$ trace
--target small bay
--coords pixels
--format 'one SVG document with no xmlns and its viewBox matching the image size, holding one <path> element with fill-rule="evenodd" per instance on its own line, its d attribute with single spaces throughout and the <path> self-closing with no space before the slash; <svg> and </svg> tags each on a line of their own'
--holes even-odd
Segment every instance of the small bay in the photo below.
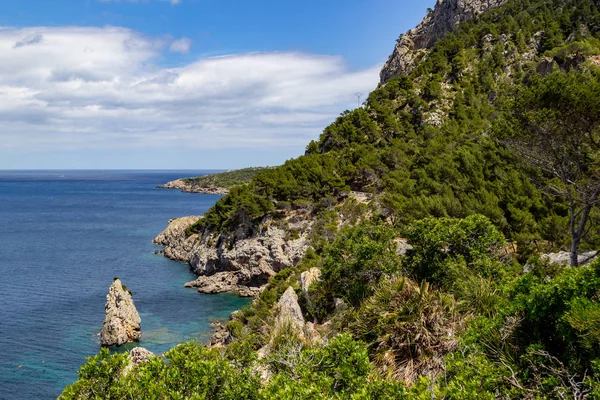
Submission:
<svg viewBox="0 0 600 400">
<path fill-rule="evenodd" d="M 166 226 L 169 219 L 186 215 L 202 215 L 220 196 L 187 194 L 172 190 L 155 189 L 156 185 L 184 176 L 202 175 L 212 171 L 0 171 L 0 399 L 52 399 L 59 395 L 64 386 L 76 380 L 78 367 L 85 362 L 85 357 L 96 354 L 100 349 L 98 333 L 103 322 L 105 297 L 114 276 L 118 276 L 133 292 L 134 301 L 142 319 L 143 338 L 139 344 L 154 352 L 164 352 L 179 342 L 192 340 L 205 341 L 210 336 L 212 320 L 226 319 L 229 313 L 247 304 L 250 300 L 231 295 L 204 295 L 183 287 L 184 283 L 195 278 L 186 264 L 169 260 L 153 252 L 160 248 L 152 244 L 152 239 Z"/>
</svg>

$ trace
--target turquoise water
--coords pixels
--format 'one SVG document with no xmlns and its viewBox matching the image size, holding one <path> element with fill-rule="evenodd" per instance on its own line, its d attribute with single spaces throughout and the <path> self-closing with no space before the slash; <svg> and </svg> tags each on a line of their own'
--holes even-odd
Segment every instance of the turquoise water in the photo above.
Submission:
<svg viewBox="0 0 600 400">
<path fill-rule="evenodd" d="M 170 218 L 187 215 L 201 215 L 217 200 L 218 196 L 181 193 L 177 191 L 155 189 L 156 185 L 183 176 L 200 175 L 208 171 L 0 171 L 0 399 L 56 399 L 64 386 L 76 380 L 78 369 L 87 356 L 96 354 L 100 348 L 98 333 L 103 322 L 105 297 L 114 276 L 118 276 L 133 292 L 133 298 L 142 320 L 143 337 L 139 344 L 154 352 L 163 352 L 180 342 L 194 339 L 205 341 L 210 334 L 212 320 L 227 318 L 230 312 L 246 304 L 248 300 L 232 295 L 204 295 L 183 287 L 184 283 L 195 278 L 186 264 L 172 261 L 154 253 L 159 247 L 153 245 L 152 240 L 166 225 Z"/>
</svg>

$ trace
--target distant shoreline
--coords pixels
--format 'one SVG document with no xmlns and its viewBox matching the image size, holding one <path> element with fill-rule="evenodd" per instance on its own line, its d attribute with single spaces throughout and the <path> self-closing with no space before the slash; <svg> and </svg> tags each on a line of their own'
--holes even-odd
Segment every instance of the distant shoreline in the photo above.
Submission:
<svg viewBox="0 0 600 400">
<path fill-rule="evenodd" d="M 180 190 L 186 193 L 207 194 L 220 195 L 225 195 L 229 193 L 229 189 L 220 187 L 201 187 L 192 183 L 187 182 L 182 179 L 178 179 L 173 181 L 168 182 L 165 184 L 156 186 L 156 188 L 163 189 L 173 189 Z"/>
</svg>

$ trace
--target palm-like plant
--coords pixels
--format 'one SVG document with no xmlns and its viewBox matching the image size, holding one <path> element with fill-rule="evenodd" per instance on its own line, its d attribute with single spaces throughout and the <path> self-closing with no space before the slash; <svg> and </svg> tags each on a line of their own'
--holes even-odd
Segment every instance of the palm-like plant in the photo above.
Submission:
<svg viewBox="0 0 600 400">
<path fill-rule="evenodd" d="M 374 363 L 377 369 L 387 376 L 402 380 L 410 384 L 419 376 L 435 377 L 443 368 L 443 356 L 457 348 L 457 334 L 463 327 L 464 317 L 457 312 L 456 301 L 453 296 L 430 288 L 428 283 L 424 282 L 420 285 L 408 278 L 401 276 L 394 276 L 383 281 L 372 296 L 366 300 L 357 311 L 355 320 L 350 327 L 356 337 L 370 344 Z"/>
</svg>

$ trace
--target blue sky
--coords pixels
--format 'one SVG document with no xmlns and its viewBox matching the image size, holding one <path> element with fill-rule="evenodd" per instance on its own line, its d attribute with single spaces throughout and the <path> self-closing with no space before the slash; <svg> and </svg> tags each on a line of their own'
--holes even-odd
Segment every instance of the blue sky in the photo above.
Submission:
<svg viewBox="0 0 600 400">
<path fill-rule="evenodd" d="M 253 165 L 275 165 L 301 154 L 306 144 L 341 112 L 356 105 L 355 91 L 367 92 L 377 86 L 379 70 L 391 52 L 398 36 L 418 23 L 435 1 L 373 0 L 270 1 L 232 0 L 20 0 L 0 3 L 0 99 L 0 169 L 47 168 L 126 168 L 155 169 L 234 168 Z"/>
</svg>

